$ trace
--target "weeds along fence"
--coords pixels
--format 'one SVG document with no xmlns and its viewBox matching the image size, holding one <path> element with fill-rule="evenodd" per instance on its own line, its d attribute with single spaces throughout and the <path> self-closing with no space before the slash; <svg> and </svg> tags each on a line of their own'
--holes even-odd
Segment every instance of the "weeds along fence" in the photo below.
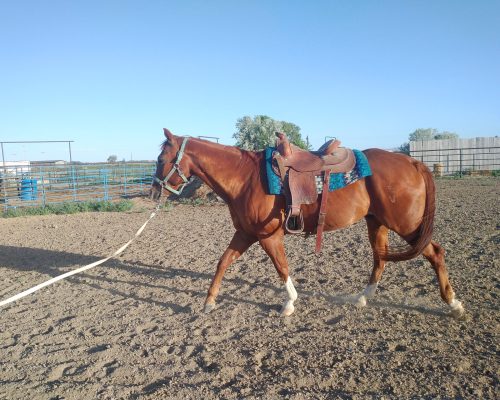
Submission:
<svg viewBox="0 0 500 400">
<path fill-rule="evenodd" d="M 85 164 L 45 165 L 18 165 L 0 166 L 0 206 L 4 211 L 10 208 L 37 206 L 67 202 L 92 201 L 108 201 L 146 194 L 150 187 L 155 167 L 153 162 L 145 163 L 119 163 Z"/>
</svg>

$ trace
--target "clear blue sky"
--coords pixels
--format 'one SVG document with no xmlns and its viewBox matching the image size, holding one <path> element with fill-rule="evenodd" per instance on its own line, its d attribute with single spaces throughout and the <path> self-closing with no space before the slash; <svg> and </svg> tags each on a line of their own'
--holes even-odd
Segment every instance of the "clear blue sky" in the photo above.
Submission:
<svg viewBox="0 0 500 400">
<path fill-rule="evenodd" d="M 0 0 L 0 140 L 73 140 L 73 159 L 84 161 L 102 161 L 114 153 L 119 159 L 156 159 L 164 126 L 179 134 L 218 136 L 224 144 L 232 144 L 236 120 L 245 115 L 263 114 L 298 124 L 316 148 L 327 136 L 338 136 L 346 146 L 362 149 L 370 147 L 393 148 L 406 141 L 409 133 L 420 127 L 453 131 L 464 137 L 500 135 L 500 0 L 356 1 L 231 0 L 137 1 L 50 1 Z M 6 145 L 6 159 L 34 159 L 67 158 L 66 146 L 20 146 Z"/>
</svg>

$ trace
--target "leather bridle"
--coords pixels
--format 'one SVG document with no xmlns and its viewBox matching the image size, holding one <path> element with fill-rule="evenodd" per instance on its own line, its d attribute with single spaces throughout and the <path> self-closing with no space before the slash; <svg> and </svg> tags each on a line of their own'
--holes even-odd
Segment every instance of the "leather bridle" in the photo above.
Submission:
<svg viewBox="0 0 500 400">
<path fill-rule="evenodd" d="M 179 151 L 178 151 L 176 159 L 171 169 L 164 179 L 159 179 L 155 174 L 153 177 L 153 181 L 159 184 L 163 188 L 174 194 L 179 195 L 181 194 L 185 186 L 191 181 L 191 177 L 187 179 L 180 167 L 180 163 L 183 157 L 186 144 L 189 138 L 185 136 L 182 144 Z M 183 182 L 178 190 L 174 189 L 168 182 L 174 173 L 177 173 L 179 177 L 183 180 Z"/>
</svg>

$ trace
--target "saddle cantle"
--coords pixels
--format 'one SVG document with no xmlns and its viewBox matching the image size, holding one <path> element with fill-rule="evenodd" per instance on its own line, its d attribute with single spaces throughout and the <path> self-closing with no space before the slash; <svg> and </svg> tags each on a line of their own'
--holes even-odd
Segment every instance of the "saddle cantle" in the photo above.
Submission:
<svg viewBox="0 0 500 400">
<path fill-rule="evenodd" d="M 303 231 L 304 225 L 301 204 L 314 204 L 318 198 L 317 176 L 322 178 L 323 186 L 320 209 L 317 226 L 317 233 L 316 252 L 320 251 L 326 212 L 330 174 L 352 171 L 356 164 L 356 158 L 352 150 L 339 147 L 341 142 L 335 139 L 327 142 L 314 152 L 304 150 L 290 143 L 286 135 L 280 132 L 276 132 L 277 139 L 276 148 L 273 157 L 283 184 L 287 205 L 285 228 L 289 233 L 299 233 Z"/>
</svg>

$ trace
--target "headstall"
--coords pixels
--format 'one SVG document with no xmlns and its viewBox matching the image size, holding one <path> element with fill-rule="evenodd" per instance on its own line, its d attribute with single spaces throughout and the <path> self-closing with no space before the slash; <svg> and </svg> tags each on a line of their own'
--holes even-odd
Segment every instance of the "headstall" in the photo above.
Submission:
<svg viewBox="0 0 500 400">
<path fill-rule="evenodd" d="M 176 195 L 180 195 L 187 183 L 191 182 L 191 178 L 186 178 L 180 167 L 180 163 L 183 157 L 186 144 L 189 138 L 185 136 L 181 146 L 181 147 L 178 153 L 177 152 L 177 157 L 171 169 L 164 179 L 159 179 L 155 174 L 153 177 L 153 182 L 159 183 L 161 187 Z M 177 173 L 183 181 L 182 185 L 178 190 L 174 189 L 168 182 L 168 181 L 174 173 Z"/>
</svg>

